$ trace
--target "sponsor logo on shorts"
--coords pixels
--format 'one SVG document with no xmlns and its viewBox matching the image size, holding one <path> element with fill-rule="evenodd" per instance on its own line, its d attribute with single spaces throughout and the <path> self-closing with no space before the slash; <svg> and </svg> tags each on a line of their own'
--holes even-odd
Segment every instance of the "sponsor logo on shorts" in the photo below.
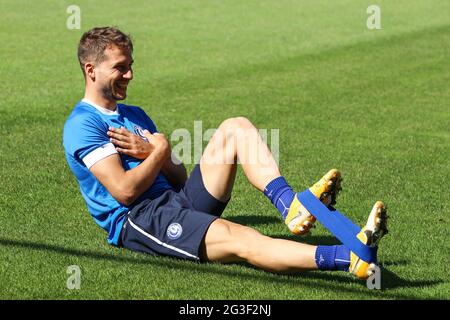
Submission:
<svg viewBox="0 0 450 320">
<path fill-rule="evenodd" d="M 171 223 L 167 229 L 167 237 L 168 235 L 169 239 L 174 240 L 178 239 L 181 235 L 183 230 L 181 225 L 177 223 Z"/>
</svg>

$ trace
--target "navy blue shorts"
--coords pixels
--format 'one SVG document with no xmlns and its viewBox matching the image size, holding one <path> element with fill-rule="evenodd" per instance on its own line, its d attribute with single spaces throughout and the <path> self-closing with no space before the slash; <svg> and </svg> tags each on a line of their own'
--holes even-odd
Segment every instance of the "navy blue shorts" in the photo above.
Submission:
<svg viewBox="0 0 450 320">
<path fill-rule="evenodd" d="M 210 225 L 214 220 L 221 216 L 228 202 L 221 202 L 208 193 L 204 185 L 199 165 L 196 165 L 185 185 L 180 191 L 168 190 L 154 200 L 146 199 L 131 209 L 126 218 L 121 234 L 121 245 L 131 250 L 156 255 L 161 255 L 199 261 L 201 244 Z"/>
</svg>

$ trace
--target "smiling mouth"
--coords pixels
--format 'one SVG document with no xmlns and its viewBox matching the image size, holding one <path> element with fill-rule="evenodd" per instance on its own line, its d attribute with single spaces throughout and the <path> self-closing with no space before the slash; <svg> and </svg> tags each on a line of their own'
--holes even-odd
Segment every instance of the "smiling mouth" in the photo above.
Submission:
<svg viewBox="0 0 450 320">
<path fill-rule="evenodd" d="M 121 90 L 126 90 L 128 85 L 129 84 L 116 84 L 116 88 L 120 89 Z"/>
</svg>

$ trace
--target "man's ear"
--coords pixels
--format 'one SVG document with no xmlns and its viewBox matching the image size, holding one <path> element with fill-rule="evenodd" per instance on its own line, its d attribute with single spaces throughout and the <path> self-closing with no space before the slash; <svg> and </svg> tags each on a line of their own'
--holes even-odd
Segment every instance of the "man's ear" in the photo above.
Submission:
<svg viewBox="0 0 450 320">
<path fill-rule="evenodd" d="M 84 66 L 84 70 L 87 78 L 89 78 L 93 81 L 95 81 L 95 69 L 94 65 L 90 63 L 86 63 Z"/>
</svg>

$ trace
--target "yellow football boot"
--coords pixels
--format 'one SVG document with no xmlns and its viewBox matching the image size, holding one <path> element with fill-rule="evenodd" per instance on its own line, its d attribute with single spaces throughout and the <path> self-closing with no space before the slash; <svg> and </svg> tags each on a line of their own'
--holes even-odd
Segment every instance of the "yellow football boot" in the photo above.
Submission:
<svg viewBox="0 0 450 320">
<path fill-rule="evenodd" d="M 379 242 L 384 235 L 388 233 L 387 226 L 387 211 L 383 202 L 377 201 L 373 207 L 368 219 L 366 226 L 358 233 L 357 238 L 363 243 L 373 248 L 377 247 Z M 360 279 L 364 280 L 371 276 L 375 271 L 376 263 L 369 263 L 359 258 L 355 253 L 351 252 L 350 255 L 350 266 L 349 271 Z"/>
<path fill-rule="evenodd" d="M 342 180 L 340 172 L 336 169 L 332 169 L 310 188 L 309 189 L 321 202 L 327 206 L 334 205 L 336 202 L 336 198 L 341 188 L 341 182 Z M 309 232 L 316 220 L 316 218 L 301 204 L 296 194 L 289 208 L 289 210 L 285 220 L 285 223 L 293 234 L 298 235 L 305 235 Z"/>
</svg>

